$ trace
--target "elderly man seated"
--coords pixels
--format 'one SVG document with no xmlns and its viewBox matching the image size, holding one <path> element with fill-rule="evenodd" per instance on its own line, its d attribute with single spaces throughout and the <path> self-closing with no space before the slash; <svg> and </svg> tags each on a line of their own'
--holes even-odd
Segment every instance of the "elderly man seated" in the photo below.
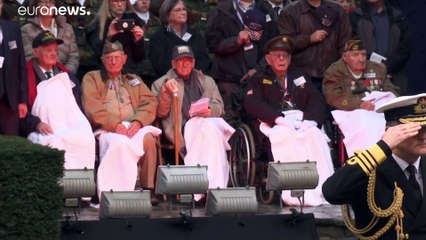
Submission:
<svg viewBox="0 0 426 240">
<path fill-rule="evenodd" d="M 368 148 L 380 139 L 385 130 L 385 120 L 383 114 L 376 113 L 374 110 L 396 97 L 398 89 L 387 77 L 386 70 L 381 64 L 367 60 L 366 51 L 361 40 L 355 38 L 348 41 L 343 52 L 341 59 L 334 63 L 326 70 L 323 85 L 323 92 L 329 105 L 337 110 L 332 111 L 333 117 L 344 135 L 344 142 L 348 156 L 352 156 L 355 150 Z"/>
<path fill-rule="evenodd" d="M 157 112 L 157 116 L 161 119 L 166 138 L 172 142 L 179 141 L 180 150 L 181 154 L 184 158 L 185 165 L 208 165 L 207 171 L 209 183 L 209 188 L 214 188 L 219 187 L 223 188 L 227 186 L 229 173 L 229 166 L 227 160 L 226 150 L 230 149 L 227 141 L 235 130 L 220 117 L 224 112 L 223 102 L 217 86 L 212 78 L 195 69 L 195 59 L 192 50 L 189 46 L 184 45 L 174 47 L 172 54 L 172 68 L 163 76 L 155 81 L 152 86 L 152 90 L 157 97 L 159 102 Z M 175 116 L 172 101 L 173 94 L 177 94 L 178 102 L 178 110 L 179 116 Z M 174 139 L 174 121 L 176 117 L 179 125 L 179 139 Z M 200 200 L 201 196 L 197 195 L 194 200 Z M 182 129 L 184 129 L 184 138 L 182 135 Z M 196 111 L 194 106 L 200 107 Z M 191 104 L 197 101 L 199 101 L 195 104 Z"/>
<path fill-rule="evenodd" d="M 94 168 L 95 154 L 95 140 L 89 123 L 82 111 L 81 102 L 80 85 L 76 77 L 57 61 L 58 57 L 58 45 L 63 43 L 62 39 L 57 39 L 53 34 L 48 31 L 44 31 L 36 36 L 32 44 L 34 54 L 34 58 L 28 61 L 27 65 L 29 93 L 29 103 L 30 114 L 20 121 L 20 135 L 28 138 L 33 142 L 57 148 L 65 151 L 65 169 L 71 169 Z"/>
<path fill-rule="evenodd" d="M 140 186 L 151 190 L 152 197 L 151 201 L 153 205 L 159 203 L 153 194 L 154 183 L 157 166 L 157 153 L 155 135 L 161 134 L 161 130 L 148 125 L 154 121 L 156 115 L 157 99 L 137 75 L 121 72 L 127 59 L 120 42 L 112 42 L 106 41 L 101 59 L 103 64 L 103 69 L 89 72 L 84 76 L 82 84 L 83 104 L 85 112 L 92 125 L 96 130 L 95 135 L 99 138 L 100 161 L 97 178 L 98 192 L 101 198 L 101 192 L 110 190 L 125 191 L 134 190 L 138 172 L 138 162 L 141 166 L 140 179 Z"/>
<path fill-rule="evenodd" d="M 305 191 L 305 205 L 316 206 L 326 203 L 321 191 L 322 184 L 333 172 L 331 157 L 325 134 L 319 129 L 324 121 L 325 103 L 322 95 L 314 86 L 308 77 L 299 70 L 289 66 L 291 61 L 291 54 L 293 50 L 293 45 L 291 39 L 285 36 L 278 36 L 268 41 L 263 49 L 268 66 L 255 74 L 249 79 L 247 93 L 244 106 L 247 113 L 253 120 L 253 124 L 259 143 L 264 148 L 259 151 L 272 151 L 273 160 L 284 162 L 316 161 L 319 174 L 319 184 L 316 189 Z M 283 191 L 282 200 L 288 205 L 300 205 L 299 200 L 291 197 L 289 191 Z"/>
</svg>

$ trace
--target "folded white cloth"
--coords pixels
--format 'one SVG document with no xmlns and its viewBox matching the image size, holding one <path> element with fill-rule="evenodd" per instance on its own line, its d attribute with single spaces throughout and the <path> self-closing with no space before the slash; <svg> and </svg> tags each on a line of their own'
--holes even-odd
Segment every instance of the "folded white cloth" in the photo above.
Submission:
<svg viewBox="0 0 426 240">
<path fill-rule="evenodd" d="M 65 161 L 64 165 L 65 169 L 80 169 L 85 168 L 93 169 L 95 160 L 95 141 L 90 124 L 78 106 L 72 91 L 72 85 L 67 73 L 60 73 L 46 81 L 40 82 L 37 86 L 37 95 L 32 110 L 32 115 L 39 117 L 41 121 L 47 124 L 52 128 L 53 134 L 45 136 L 37 132 L 32 133 L 27 137 L 30 141 L 62 150 L 65 150 Z"/>
</svg>

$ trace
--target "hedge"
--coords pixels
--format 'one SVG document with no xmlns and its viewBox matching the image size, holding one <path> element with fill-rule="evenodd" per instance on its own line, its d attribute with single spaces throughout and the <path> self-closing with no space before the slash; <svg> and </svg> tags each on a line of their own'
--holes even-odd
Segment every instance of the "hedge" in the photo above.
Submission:
<svg viewBox="0 0 426 240">
<path fill-rule="evenodd" d="M 34 144 L 23 138 L 6 136 L 0 136 L 0 240 L 14 240 L 39 239 L 41 240 L 58 239 L 60 231 L 60 224 L 59 220 L 62 215 L 62 201 L 63 189 L 58 184 L 58 179 L 63 177 L 64 152 L 59 150 Z"/>
</svg>

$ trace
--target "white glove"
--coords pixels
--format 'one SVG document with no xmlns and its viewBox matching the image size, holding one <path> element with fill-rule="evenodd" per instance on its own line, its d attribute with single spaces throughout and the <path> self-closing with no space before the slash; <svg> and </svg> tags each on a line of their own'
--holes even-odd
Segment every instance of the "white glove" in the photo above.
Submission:
<svg viewBox="0 0 426 240">
<path fill-rule="evenodd" d="M 304 131 L 312 127 L 317 127 L 317 123 L 315 121 L 309 120 L 303 120 L 301 123 L 300 128 L 299 126 L 299 130 Z"/>
<path fill-rule="evenodd" d="M 298 122 L 293 119 L 291 119 L 280 116 L 275 119 L 275 123 L 278 125 L 282 126 L 286 126 L 290 128 L 291 129 L 295 130 L 296 128 L 296 122 Z"/>
<path fill-rule="evenodd" d="M 301 121 L 303 120 L 303 112 L 299 110 L 289 110 L 281 112 L 284 114 L 284 118 L 296 120 Z"/>
</svg>

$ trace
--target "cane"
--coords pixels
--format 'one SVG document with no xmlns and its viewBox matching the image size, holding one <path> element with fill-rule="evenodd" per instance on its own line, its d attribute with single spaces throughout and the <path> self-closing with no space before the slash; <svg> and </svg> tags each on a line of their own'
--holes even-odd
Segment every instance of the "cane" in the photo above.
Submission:
<svg viewBox="0 0 426 240">
<path fill-rule="evenodd" d="M 175 148 L 175 165 L 179 165 L 179 125 L 178 120 L 179 116 L 178 105 L 178 93 L 177 91 L 173 93 L 174 114 L 174 130 Z"/>
</svg>

